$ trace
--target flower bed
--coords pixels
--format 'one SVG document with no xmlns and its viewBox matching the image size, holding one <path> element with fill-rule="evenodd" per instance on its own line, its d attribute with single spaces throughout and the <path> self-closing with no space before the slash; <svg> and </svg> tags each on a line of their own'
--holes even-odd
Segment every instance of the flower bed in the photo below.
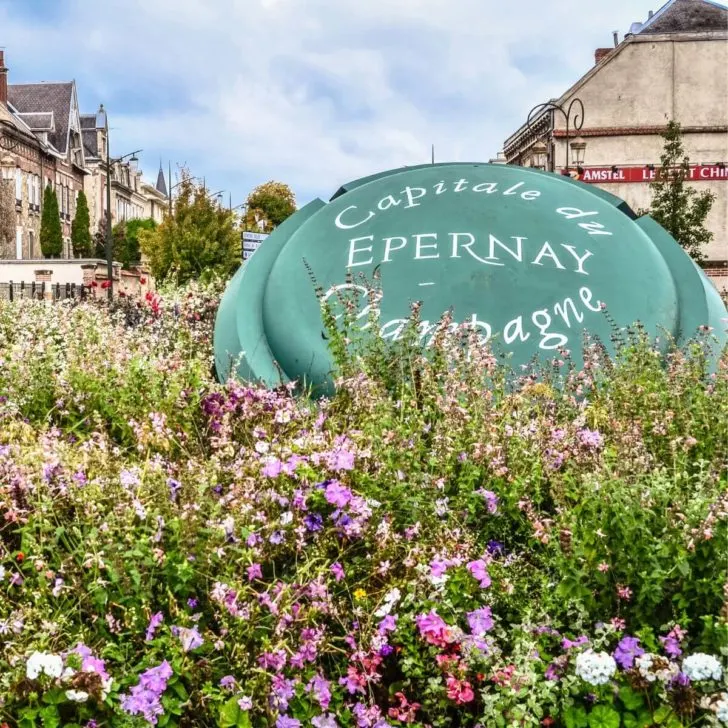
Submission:
<svg viewBox="0 0 728 728">
<path fill-rule="evenodd" d="M 441 336 L 427 361 L 408 343 L 347 353 L 347 342 L 330 332 L 341 370 L 336 396 L 314 402 L 285 387 L 269 390 L 232 383 L 220 387 L 211 377 L 211 330 L 218 291 L 193 287 L 107 308 L 103 303 L 0 303 L 0 490 L 3 516 L 0 546 L 0 721 L 12 726 L 359 726 L 555 726 L 599 728 L 728 724 L 726 601 L 728 414 L 728 357 L 710 374 L 701 340 L 663 361 L 639 332 L 623 336 L 615 363 L 595 343 L 578 369 L 563 351 L 550 370 L 509 385 L 500 363 L 487 351 L 453 347 Z"/>
</svg>

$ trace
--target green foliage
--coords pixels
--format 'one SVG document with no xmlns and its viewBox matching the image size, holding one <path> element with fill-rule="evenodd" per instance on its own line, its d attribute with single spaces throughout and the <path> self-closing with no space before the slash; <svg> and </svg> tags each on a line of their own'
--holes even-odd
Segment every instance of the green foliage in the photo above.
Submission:
<svg viewBox="0 0 728 728">
<path fill-rule="evenodd" d="M 143 231 L 155 231 L 158 225 L 152 218 L 147 219 L 135 219 L 118 223 L 113 227 L 113 259 L 122 263 L 123 268 L 128 270 L 141 262 L 141 253 L 139 241 L 139 234 Z"/>
<path fill-rule="evenodd" d="M 296 211 L 295 197 L 289 186 L 283 183 L 270 181 L 256 187 L 249 195 L 246 202 L 246 214 L 243 222 L 245 229 L 269 231 L 276 227 Z"/>
<path fill-rule="evenodd" d="M 207 280 L 216 276 L 229 277 L 240 264 L 241 245 L 238 232 L 234 229 L 234 219 L 231 212 L 209 199 L 204 188 L 196 185 L 187 176 L 182 179 L 172 215 L 168 215 L 161 225 L 153 229 L 139 229 L 137 236 L 141 250 L 148 259 L 154 276 L 159 280 L 171 279 L 179 283 L 200 279 Z"/>
<path fill-rule="evenodd" d="M 47 258 L 57 258 L 61 256 L 63 251 L 63 238 L 57 197 L 51 186 L 47 185 L 44 191 L 42 216 L 41 217 L 41 226 L 39 239 L 42 255 Z"/>
<path fill-rule="evenodd" d="M 664 144 L 660 166 L 655 181 L 650 184 L 652 195 L 651 207 L 646 212 L 665 228 L 696 262 L 703 262 L 705 258 L 703 251 L 704 246 L 712 240 L 713 234 L 704 225 L 715 199 L 715 194 L 708 190 L 699 192 L 689 184 L 690 176 L 690 161 L 684 150 L 680 125 L 677 121 L 671 120 L 663 136 Z"/>
<path fill-rule="evenodd" d="M 71 238 L 74 257 L 86 258 L 93 254 L 93 243 L 90 231 L 90 219 L 87 199 L 84 192 L 80 191 L 78 195 L 75 217 L 72 222 L 71 231 Z"/>
</svg>

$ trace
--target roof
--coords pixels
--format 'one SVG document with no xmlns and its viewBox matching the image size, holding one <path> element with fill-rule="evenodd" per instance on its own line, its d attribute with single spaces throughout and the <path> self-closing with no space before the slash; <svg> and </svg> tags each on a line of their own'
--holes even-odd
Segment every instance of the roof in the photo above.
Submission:
<svg viewBox="0 0 728 728">
<path fill-rule="evenodd" d="M 156 186 L 156 190 L 163 194 L 167 197 L 167 187 L 165 178 L 161 163 L 160 161 L 160 167 L 157 180 Z"/>
<path fill-rule="evenodd" d="M 53 112 L 36 112 L 32 113 L 18 113 L 17 116 L 34 132 L 50 132 L 55 131 L 54 116 Z"/>
<path fill-rule="evenodd" d="M 82 129 L 96 129 L 96 114 L 80 114 L 79 116 Z"/>
<path fill-rule="evenodd" d="M 664 6 L 647 21 L 634 31 L 639 34 L 664 34 L 688 32 L 700 32 L 723 31 L 728 30 L 728 8 L 708 0 L 670 0 Z"/>
<path fill-rule="evenodd" d="M 48 134 L 48 140 L 62 155 L 67 153 L 69 125 L 69 119 L 73 96 L 73 82 L 53 83 L 15 84 L 8 85 L 8 101 L 22 114 L 52 112 L 55 120 L 55 131 Z"/>
</svg>

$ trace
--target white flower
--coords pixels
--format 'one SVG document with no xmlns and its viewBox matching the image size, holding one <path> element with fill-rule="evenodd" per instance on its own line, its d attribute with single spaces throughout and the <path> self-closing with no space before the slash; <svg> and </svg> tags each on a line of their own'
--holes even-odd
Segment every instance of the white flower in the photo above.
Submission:
<svg viewBox="0 0 728 728">
<path fill-rule="evenodd" d="M 393 607 L 401 598 L 401 593 L 399 589 L 395 587 L 386 594 L 384 598 L 384 602 L 374 614 L 374 616 L 381 617 L 387 616 L 391 611 Z"/>
<path fill-rule="evenodd" d="M 89 696 L 87 692 L 78 690 L 67 690 L 65 694 L 68 699 L 74 702 L 86 702 Z"/>
<path fill-rule="evenodd" d="M 114 679 L 110 677 L 105 680 L 102 680 L 102 685 L 101 696 L 104 701 L 109 693 L 113 680 Z"/>
<path fill-rule="evenodd" d="M 238 705 L 241 710 L 246 711 L 250 710 L 253 706 L 253 702 L 251 697 L 247 696 L 244 696 L 238 700 Z"/>
<path fill-rule="evenodd" d="M 665 657 L 656 655 L 651 653 L 646 653 L 635 658 L 635 665 L 641 676 L 649 682 L 654 682 L 658 680 L 665 683 L 675 677 L 679 672 L 678 666 Z"/>
<path fill-rule="evenodd" d="M 604 652 L 595 653 L 593 650 L 589 649 L 577 656 L 575 669 L 576 675 L 591 685 L 602 685 L 608 683 L 610 679 L 616 670 L 616 662 L 611 656 Z"/>
<path fill-rule="evenodd" d="M 719 697 L 719 700 L 714 704 L 714 708 L 716 715 L 718 721 L 728 725 L 728 693 L 722 692 Z"/>
<path fill-rule="evenodd" d="M 722 668 L 719 662 L 714 656 L 701 653 L 696 653 L 685 658 L 682 665 L 683 671 L 691 681 L 714 680 L 720 680 L 722 675 Z"/>
<path fill-rule="evenodd" d="M 3 581 L 6 573 L 5 567 L 0 565 L 0 581 Z"/>
<path fill-rule="evenodd" d="M 29 658 L 26 665 L 26 676 L 30 679 L 35 679 L 41 674 L 45 674 L 53 678 L 59 678 L 63 671 L 63 662 L 61 657 L 50 653 L 40 652 L 35 651 Z"/>
</svg>

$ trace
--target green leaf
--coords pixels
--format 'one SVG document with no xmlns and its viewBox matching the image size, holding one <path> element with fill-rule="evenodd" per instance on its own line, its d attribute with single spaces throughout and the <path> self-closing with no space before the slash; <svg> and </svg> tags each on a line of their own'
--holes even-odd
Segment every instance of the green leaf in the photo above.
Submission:
<svg viewBox="0 0 728 728">
<path fill-rule="evenodd" d="M 241 711 L 237 721 L 236 728 L 251 728 L 252 725 L 249 712 L 247 711 Z"/>
<path fill-rule="evenodd" d="M 220 726 L 222 728 L 237 728 L 239 720 L 243 711 L 240 710 L 237 697 L 232 697 L 225 702 L 221 707 L 219 716 Z"/>
<path fill-rule="evenodd" d="M 57 709 L 54 705 L 49 705 L 40 712 L 40 715 L 44 728 L 57 728 L 61 724 Z"/>
<path fill-rule="evenodd" d="M 564 712 L 564 721 L 567 728 L 586 728 L 588 724 L 587 714 L 584 708 L 580 706 L 573 706 Z"/>
<path fill-rule="evenodd" d="M 652 723 L 652 717 L 648 711 L 641 711 L 636 715 L 630 713 L 626 713 L 622 717 L 624 728 L 648 728 Z"/>
<path fill-rule="evenodd" d="M 631 688 L 628 686 L 624 686 L 619 691 L 619 697 L 621 701 L 628 710 L 633 711 L 637 710 L 644 705 L 644 701 L 642 697 Z"/>
<path fill-rule="evenodd" d="M 619 728 L 620 724 L 620 717 L 617 711 L 610 706 L 602 705 L 597 705 L 590 713 L 588 717 L 588 724 L 589 728 Z"/>
</svg>

